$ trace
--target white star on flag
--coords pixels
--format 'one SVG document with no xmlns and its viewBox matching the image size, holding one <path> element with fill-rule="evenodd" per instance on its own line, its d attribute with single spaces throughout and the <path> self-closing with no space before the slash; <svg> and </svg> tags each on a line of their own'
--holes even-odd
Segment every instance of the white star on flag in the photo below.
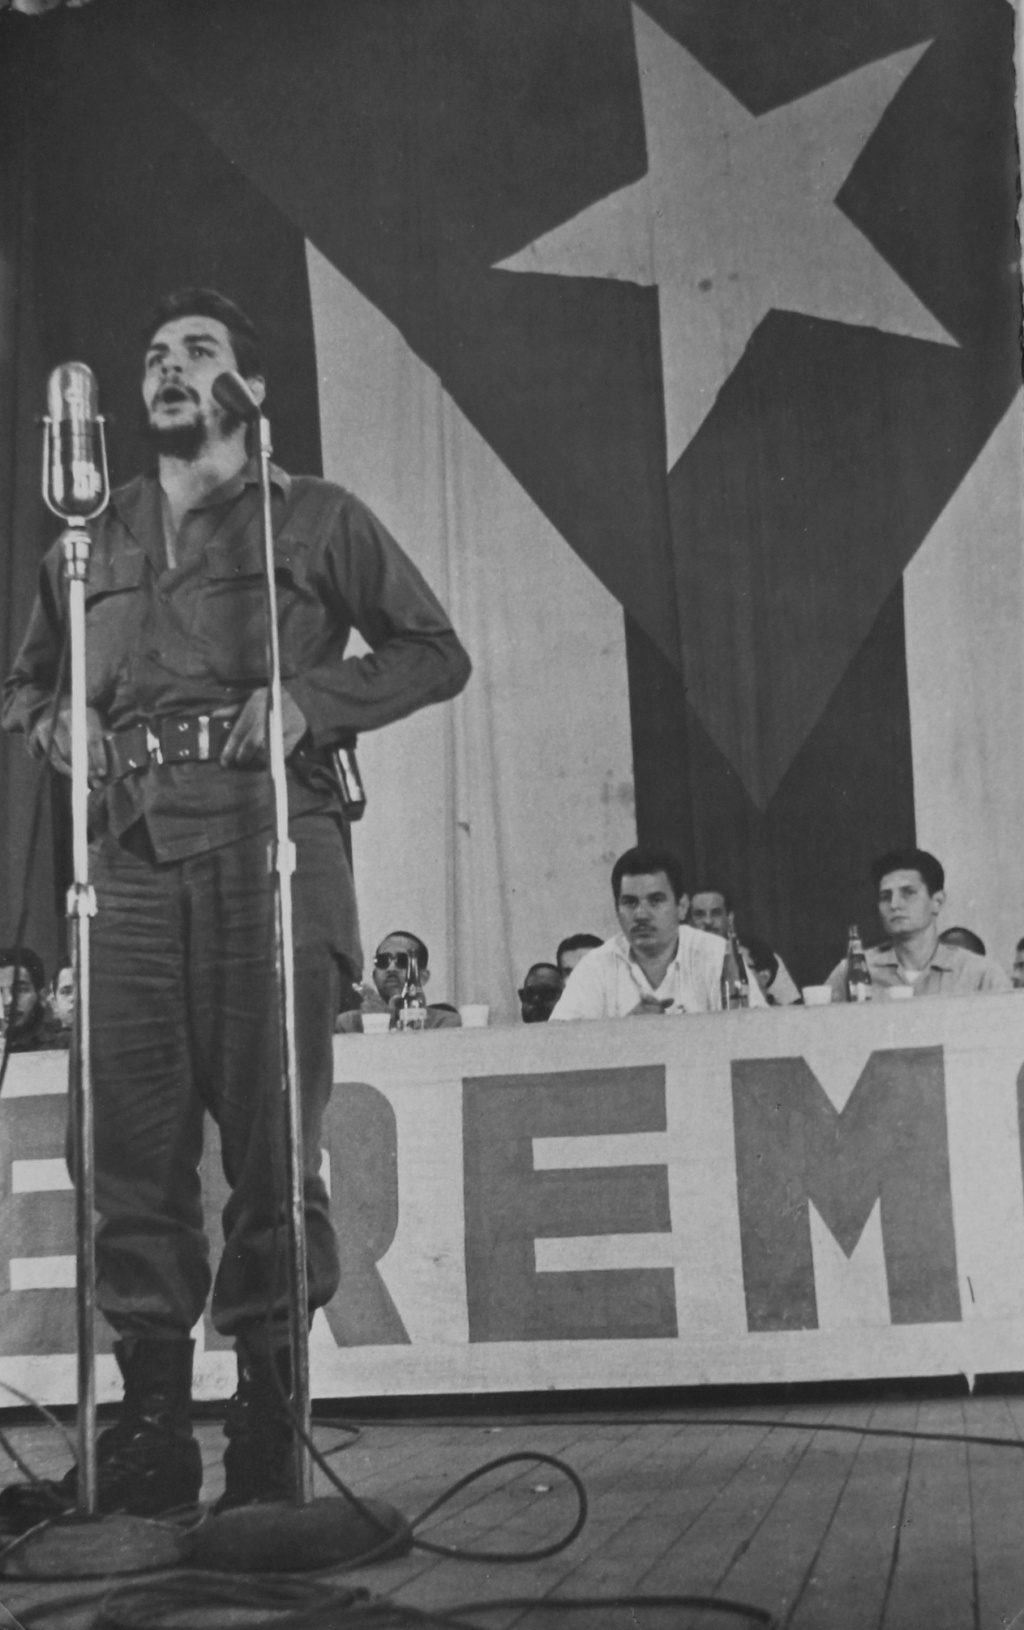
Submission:
<svg viewBox="0 0 1024 1630">
<path fill-rule="evenodd" d="M 648 157 L 647 173 L 499 263 L 501 270 L 621 280 L 658 287 L 669 469 L 692 440 L 763 317 L 774 308 L 946 344 L 957 343 L 836 204 L 837 194 L 885 110 L 928 46 L 926 42 L 876 62 L 758 118 L 751 114 L 677 42 L 635 6 L 633 14 Z"/>
</svg>

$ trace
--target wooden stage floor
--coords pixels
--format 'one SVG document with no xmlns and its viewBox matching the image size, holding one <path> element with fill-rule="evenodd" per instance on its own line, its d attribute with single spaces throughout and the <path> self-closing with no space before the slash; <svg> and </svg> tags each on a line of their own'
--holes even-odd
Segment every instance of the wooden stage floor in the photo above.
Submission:
<svg viewBox="0 0 1024 1630">
<path fill-rule="evenodd" d="M 518 1565 L 447 1560 L 420 1551 L 343 1577 L 415 1608 L 434 1610 L 482 1599 L 696 1594 L 730 1598 L 768 1610 L 790 1630 L 1024 1630 L 1024 1397 L 982 1396 L 649 1409 L 636 1402 L 620 1413 L 581 1409 L 561 1415 L 363 1420 L 359 1439 L 332 1462 L 358 1494 L 383 1496 L 412 1517 L 467 1471 L 492 1457 L 528 1448 L 563 1457 L 584 1480 L 591 1504 L 587 1526 L 567 1551 L 543 1561 Z M 444 1544 L 511 1551 L 546 1545 L 572 1522 L 575 1498 L 550 1467 L 509 1467 L 467 1490 L 421 1531 Z M 513 1624 L 630 1630 L 729 1629 L 752 1621 L 725 1614 L 610 1606 L 572 1614 L 516 1609 L 472 1617 L 498 1630 Z M 66 1463 L 51 1429 L 20 1424 L 7 1429 L 20 1452 L 42 1473 L 56 1473 Z M 0 1580 L 0 1626 L 17 1626 L 25 1610 L 70 1589 Z M 206 1419 L 198 1428 L 208 1473 L 203 1497 L 215 1499 L 221 1485 L 219 1425 Z M 94 1609 L 82 1607 L 32 1621 L 77 1630 L 93 1622 Z M 972 1435 L 1003 1440 L 1007 1447 L 965 1442 Z M 339 1439 L 326 1427 L 316 1434 L 321 1447 Z M 947 1434 L 951 1442 L 901 1434 Z"/>
</svg>

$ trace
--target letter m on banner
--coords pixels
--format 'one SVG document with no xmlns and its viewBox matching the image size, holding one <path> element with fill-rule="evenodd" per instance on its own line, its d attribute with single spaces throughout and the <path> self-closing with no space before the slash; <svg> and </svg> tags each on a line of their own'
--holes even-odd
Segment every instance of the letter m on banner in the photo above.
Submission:
<svg viewBox="0 0 1024 1630">
<path fill-rule="evenodd" d="M 960 1309 L 950 1179 L 942 1051 L 941 1047 L 874 1051 L 841 1112 L 837 1111 L 804 1059 L 796 1057 L 733 1061 L 732 1082 L 742 1260 L 748 1328 L 752 1331 L 810 1329 L 818 1326 L 809 1207 L 812 1203 L 847 1257 L 851 1256 L 877 1202 L 879 1208 L 891 1317 L 894 1324 L 959 1321 Z"/>
</svg>

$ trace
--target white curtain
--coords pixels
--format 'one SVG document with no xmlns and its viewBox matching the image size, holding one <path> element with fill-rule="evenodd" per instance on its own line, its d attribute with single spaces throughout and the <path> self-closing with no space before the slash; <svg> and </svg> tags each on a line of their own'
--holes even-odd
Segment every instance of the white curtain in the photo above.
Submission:
<svg viewBox="0 0 1024 1630">
<path fill-rule="evenodd" d="M 318 361 L 324 472 L 366 501 L 423 571 L 445 604 L 475 666 L 463 696 L 361 740 L 359 753 L 369 796 L 368 814 L 354 830 L 354 857 L 365 952 L 396 927 L 419 933 L 430 947 L 432 999 L 490 1003 L 492 1022 L 511 1022 L 519 1013 L 515 993 L 531 961 L 553 959 L 558 939 L 579 929 L 606 935 L 615 929 L 608 876 L 615 856 L 636 841 L 624 631 L 621 608 L 560 536 L 398 332 L 311 244 L 307 256 Z"/>
<path fill-rule="evenodd" d="M 947 903 L 943 925 L 963 924 L 980 934 L 997 960 L 1010 967 L 1014 943 L 1024 935 L 1024 864 L 1021 835 L 1024 830 L 1024 541 L 1020 532 L 1024 506 L 1024 414 L 1019 394 L 903 575 L 917 842 L 940 857 L 947 872 Z"/>
</svg>

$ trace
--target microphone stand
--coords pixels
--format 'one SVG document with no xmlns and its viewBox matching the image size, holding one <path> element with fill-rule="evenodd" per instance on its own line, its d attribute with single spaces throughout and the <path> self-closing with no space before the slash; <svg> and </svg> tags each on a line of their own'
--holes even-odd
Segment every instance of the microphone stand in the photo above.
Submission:
<svg viewBox="0 0 1024 1630">
<path fill-rule="evenodd" d="M 98 1502 L 96 1444 L 95 1321 L 95 1218 L 94 1120 L 90 1034 L 90 921 L 97 909 L 95 892 L 88 879 L 88 742 L 85 631 L 85 591 L 91 544 L 84 522 L 72 522 L 60 537 L 69 589 L 73 879 L 67 894 L 67 914 L 71 924 L 75 1009 L 69 1065 L 70 1114 L 75 1183 L 77 1373 L 78 1407 L 77 1436 L 77 1507 L 80 1517 L 96 1517 Z"/>
<path fill-rule="evenodd" d="M 274 894 L 274 949 L 280 1023 L 281 1089 L 285 1119 L 287 1280 L 294 1440 L 295 1500 L 242 1506 L 209 1516 L 191 1538 L 190 1559 L 195 1566 L 227 1570 L 287 1571 L 339 1565 L 400 1554 L 411 1546 L 412 1532 L 405 1518 L 385 1501 L 333 1495 L 314 1499 L 309 1368 L 309 1323 L 301 1101 L 296 1038 L 292 898 L 295 851 L 288 831 L 288 800 L 270 481 L 271 429 L 241 377 L 228 372 L 213 383 L 213 398 L 256 427 L 267 615 L 267 696 L 266 741 L 274 798 L 275 823 L 269 858 Z"/>
<path fill-rule="evenodd" d="M 308 1446 L 311 1428 L 308 1331 L 309 1327 L 301 1105 L 296 1038 L 292 898 L 292 878 L 295 868 L 295 847 L 289 836 L 287 775 L 284 742 L 280 653 L 270 484 L 271 432 L 266 416 L 258 415 L 260 495 L 267 602 L 267 640 L 268 686 L 266 736 L 275 810 L 275 835 L 269 851 L 274 893 L 274 947 L 280 1023 L 281 1085 L 284 1101 L 286 1165 L 286 1240 L 293 1411 L 301 1431 L 294 1432 L 296 1503 L 306 1505 L 313 1499 L 313 1465 Z"/>
<path fill-rule="evenodd" d="M 88 875 L 88 743 L 85 599 L 91 547 L 88 524 L 106 509 L 110 492 L 103 416 L 89 416 L 96 385 L 91 372 L 84 364 L 72 363 L 52 374 L 49 383 L 51 413 L 43 417 L 44 436 L 42 496 L 49 510 L 67 523 L 60 539 L 67 581 L 70 650 L 72 881 L 67 894 L 75 1004 L 69 1063 L 69 1111 L 75 1195 L 76 1251 L 77 1425 L 77 1510 L 80 1517 L 96 1517 L 98 1504 L 96 1441 L 95 1325 L 96 1287 L 94 1222 L 95 1202 L 94 1123 L 90 1036 L 90 920 L 97 913 L 96 898 Z M 76 437 L 75 452 L 87 452 L 83 468 L 64 470 L 60 451 L 58 417 L 71 399 L 85 414 L 86 430 Z"/>
<path fill-rule="evenodd" d="M 185 1543 L 172 1527 L 124 1515 L 103 1516 L 99 1511 L 96 1412 L 95 1314 L 96 1310 L 94 1105 L 91 1052 L 90 1001 L 91 993 L 90 922 L 97 912 L 96 894 L 89 881 L 88 828 L 89 785 L 85 594 L 92 546 L 87 523 L 99 517 L 110 499 L 103 416 L 89 418 L 87 427 L 96 442 L 83 462 L 85 474 L 68 469 L 69 482 L 53 480 L 53 469 L 61 463 L 57 421 L 59 389 L 51 398 L 56 410 L 44 418 L 43 499 L 49 509 L 66 523 L 60 541 L 68 587 L 68 621 L 70 650 L 71 784 L 73 879 L 67 895 L 67 914 L 71 927 L 75 1009 L 69 1060 L 69 1111 L 76 1225 L 77 1461 L 75 1525 L 56 1517 L 29 1530 L 4 1548 L 3 1577 L 37 1578 L 98 1577 L 173 1565 L 181 1560 Z M 91 370 L 76 362 L 61 370 L 57 385 L 94 391 Z M 91 469 L 96 473 L 96 488 L 79 488 Z"/>
</svg>

